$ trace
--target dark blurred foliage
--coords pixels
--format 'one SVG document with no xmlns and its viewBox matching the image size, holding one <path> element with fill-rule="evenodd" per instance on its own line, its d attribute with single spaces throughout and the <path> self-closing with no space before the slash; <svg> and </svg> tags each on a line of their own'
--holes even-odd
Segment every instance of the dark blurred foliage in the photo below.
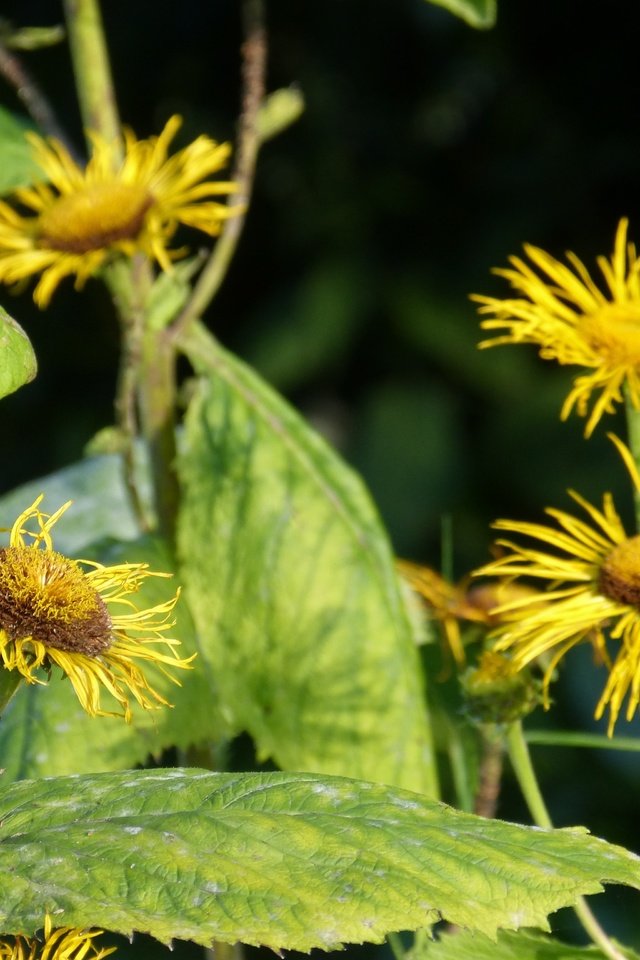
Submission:
<svg viewBox="0 0 640 960">
<path fill-rule="evenodd" d="M 266 146 L 260 159 L 253 203 L 239 253 L 207 320 L 225 344 L 252 363 L 325 434 L 366 478 L 399 553 L 438 566 L 442 517 L 451 517 L 457 575 L 486 559 L 490 521 L 498 516 L 538 519 L 545 505 L 569 506 L 565 491 L 571 485 L 595 500 L 610 488 L 628 515 L 628 481 L 604 429 L 624 430 L 623 417 L 609 417 L 587 443 L 578 418 L 561 425 L 557 416 L 572 373 L 541 362 L 527 346 L 477 352 L 478 322 L 469 292 L 507 292 L 490 271 L 528 240 L 558 255 L 571 248 L 592 268 L 596 254 L 609 254 L 619 216 L 630 216 L 632 237 L 640 237 L 637 167 L 640 154 L 640 75 L 636 67 L 638 10 L 622 0 L 592 6 L 575 0 L 503 2 L 495 30 L 478 33 L 423 0 L 273 0 L 268 5 L 270 36 L 269 88 L 297 84 L 307 100 L 306 114 L 292 129 Z M 218 139 L 232 138 L 239 100 L 240 3 L 232 1 L 107 0 L 104 11 L 123 119 L 142 137 L 158 131 L 172 111 L 184 115 L 183 143 L 204 130 Z M 118 338 L 108 299 L 95 281 L 78 298 L 65 283 L 45 315 L 38 312 L 27 295 L 2 300 L 33 337 L 40 363 L 40 378 L 0 406 L 4 489 L 78 459 L 92 434 L 110 421 Z M 635 756 L 537 748 L 535 754 L 554 816 L 560 824 L 583 823 L 607 838 L 638 848 L 634 793 L 640 785 Z M 571 657 L 555 695 L 558 703 L 550 716 L 561 726 L 587 728 L 604 679 L 586 652 Z M 79 149 L 82 141 L 67 51 L 62 46 L 30 55 L 28 61 Z M 5 0 L 2 13 L 19 25 L 59 23 L 63 12 L 54 0 Z M 625 893 L 610 899 L 620 938 L 636 939 Z M 507 784 L 501 815 L 527 818 L 514 789 Z M 1 102 L 18 110 L 13 93 L 4 88 Z M 637 731 L 620 721 L 619 733 Z"/>
</svg>

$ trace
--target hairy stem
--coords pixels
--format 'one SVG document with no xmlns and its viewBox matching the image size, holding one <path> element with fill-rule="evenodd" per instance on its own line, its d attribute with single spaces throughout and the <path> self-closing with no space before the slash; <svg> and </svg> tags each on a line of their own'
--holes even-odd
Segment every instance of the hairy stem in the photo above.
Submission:
<svg viewBox="0 0 640 960">
<path fill-rule="evenodd" d="M 146 440 L 149 453 L 158 532 L 173 546 L 175 540 L 175 531 L 179 494 L 175 463 L 176 354 L 174 344 L 164 331 L 146 329 L 143 339 L 139 387 L 139 404 L 142 433 Z"/>
<path fill-rule="evenodd" d="M 66 144 L 66 137 L 56 118 L 53 110 L 46 97 L 19 57 L 0 42 L 0 72 L 10 85 L 14 87 L 16 94 L 42 132 L 48 136 L 54 137 Z"/>
<path fill-rule="evenodd" d="M 125 485 L 135 514 L 142 530 L 148 530 L 151 525 L 146 513 L 139 490 L 135 460 L 135 447 L 139 432 L 137 396 L 140 373 L 145 315 L 145 294 L 141 287 L 141 280 L 136 276 L 147 271 L 146 262 L 142 256 L 131 265 L 123 261 L 113 262 L 105 273 L 105 280 L 111 292 L 120 323 L 121 333 L 120 359 L 114 406 L 116 422 L 122 442 L 122 461 Z"/>
<path fill-rule="evenodd" d="M 82 118 L 85 129 L 97 132 L 114 145 L 121 144 L 121 130 L 99 3 L 95 0 L 63 0 L 77 91 Z"/>
<path fill-rule="evenodd" d="M 134 459 L 135 443 L 139 436 L 145 441 L 148 455 L 154 501 L 155 527 L 169 542 L 173 542 L 178 499 L 178 489 L 174 466 L 175 456 L 175 404 L 176 400 L 175 347 L 165 331 L 156 329 L 148 320 L 148 298 L 154 281 L 151 266 L 146 256 L 138 254 L 131 263 L 114 263 L 106 275 L 120 319 L 122 334 L 121 358 L 115 405 L 117 421 L 124 444 L 123 453 L 126 485 L 142 529 L 151 527 L 138 491 Z"/>
<path fill-rule="evenodd" d="M 481 743 L 482 749 L 479 774 L 479 782 L 474 804 L 474 813 L 490 820 L 495 817 L 500 792 L 503 769 L 504 747 L 504 739 L 494 726 L 481 728 Z"/>
<path fill-rule="evenodd" d="M 540 827 L 550 829 L 553 825 L 538 783 L 520 720 L 509 725 L 507 736 L 507 743 L 510 760 L 530 813 L 535 824 Z M 611 940 L 596 919 L 584 898 L 580 897 L 574 907 L 576 915 L 586 933 L 610 960 L 627 960 L 624 954 Z"/>
<path fill-rule="evenodd" d="M 200 318 L 217 293 L 229 269 L 242 232 L 251 195 L 257 155 L 259 147 L 258 112 L 264 96 L 267 53 L 267 40 L 262 0 L 246 0 L 244 9 L 245 29 L 245 39 L 242 48 L 243 62 L 242 79 L 243 83 L 242 112 L 240 117 L 235 165 L 231 178 L 238 186 L 231 202 L 241 205 L 243 209 L 241 213 L 225 221 L 223 229 L 187 303 L 171 329 L 170 334 L 175 341 L 193 321 Z"/>
</svg>

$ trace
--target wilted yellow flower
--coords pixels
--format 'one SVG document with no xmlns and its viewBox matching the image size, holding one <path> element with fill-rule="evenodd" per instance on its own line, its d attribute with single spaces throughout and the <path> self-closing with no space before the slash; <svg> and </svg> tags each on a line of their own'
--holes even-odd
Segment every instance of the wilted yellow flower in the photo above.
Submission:
<svg viewBox="0 0 640 960">
<path fill-rule="evenodd" d="M 549 655 L 544 677 L 545 698 L 548 707 L 548 687 L 557 664 L 570 649 L 583 640 L 590 641 L 601 658 L 609 666 L 609 675 L 595 712 L 596 720 L 609 708 L 609 736 L 613 730 L 624 700 L 628 696 L 626 718 L 632 719 L 640 701 L 640 535 L 627 536 L 610 494 L 605 493 L 601 511 L 573 491 L 568 492 L 584 510 L 591 523 L 563 511 L 547 508 L 546 513 L 556 521 L 556 526 L 501 520 L 494 525 L 498 529 L 525 536 L 535 543 L 526 547 L 505 538 L 497 541 L 504 554 L 479 570 L 476 574 L 512 578 L 529 577 L 548 584 L 547 591 L 502 604 L 493 611 L 501 619 L 494 631 L 497 651 L 510 650 L 516 667 L 524 667 L 538 657 Z M 640 492 L 640 477 L 629 450 L 613 436 L 636 488 Z M 611 664 L 606 645 L 607 635 L 617 646 L 617 652 Z"/>
<path fill-rule="evenodd" d="M 5 669 L 18 671 L 29 683 L 44 683 L 37 671 L 58 666 L 70 681 L 83 708 L 90 715 L 110 716 L 123 715 L 128 722 L 131 718 L 130 696 L 146 710 L 169 704 L 152 686 L 137 662 L 152 664 L 177 684 L 170 670 L 188 668 L 189 660 L 180 659 L 176 649 L 180 642 L 165 635 L 173 625 L 170 616 L 178 597 L 177 593 L 168 601 L 140 611 L 131 599 L 148 577 L 169 575 L 150 572 L 144 563 L 107 566 L 91 561 L 69 559 L 54 550 L 51 531 L 71 502 L 50 515 L 40 511 L 41 496 L 18 517 L 10 531 L 9 546 L 0 549 L 0 658 Z M 101 709 L 102 687 L 120 704 L 122 714 Z"/>
<path fill-rule="evenodd" d="M 47 914 L 44 925 L 44 936 L 42 941 L 34 937 L 18 936 L 0 940 L 0 960 L 101 960 L 116 951 L 116 947 L 100 948 L 94 943 L 94 939 L 101 934 L 103 930 L 87 930 L 70 927 L 62 927 L 52 930 L 51 918 Z"/>
<path fill-rule="evenodd" d="M 0 200 L 0 282 L 11 284 L 41 273 L 33 298 L 44 308 L 62 279 L 75 274 L 78 289 L 114 254 L 132 256 L 139 251 L 156 260 L 165 271 L 171 269 L 171 260 L 185 252 L 168 249 L 179 223 L 213 236 L 219 233 L 224 220 L 239 210 L 210 198 L 235 192 L 235 183 L 207 179 L 227 164 L 231 145 L 218 143 L 203 135 L 169 158 L 168 149 L 182 121 L 174 115 L 158 137 L 138 141 L 130 130 L 124 130 L 124 158 L 117 164 L 119 146 L 91 132 L 92 154 L 85 168 L 79 167 L 59 141 L 27 134 L 45 182 L 14 190 L 7 202 Z"/>
<path fill-rule="evenodd" d="M 398 571 L 411 587 L 423 598 L 432 617 L 442 625 L 448 647 L 457 665 L 464 665 L 465 655 L 461 638 L 459 620 L 484 621 L 483 616 L 466 604 L 464 588 L 450 583 L 431 568 L 403 560 L 397 560 Z"/>
<path fill-rule="evenodd" d="M 581 261 L 572 253 L 566 254 L 568 266 L 535 246 L 525 245 L 524 250 L 532 266 L 521 258 L 510 257 L 511 269 L 498 269 L 493 272 L 508 280 L 517 297 L 505 299 L 476 295 L 471 298 L 481 304 L 479 312 L 489 317 L 481 322 L 484 329 L 502 331 L 502 335 L 483 341 L 480 348 L 502 344 L 531 343 L 539 345 L 541 357 L 566 365 L 580 366 L 590 371 L 576 377 L 562 408 L 561 418 L 566 419 L 575 406 L 579 415 L 588 417 L 585 434 L 590 435 L 604 413 L 612 413 L 616 404 L 622 400 L 622 391 L 625 385 L 634 407 L 640 407 L 640 259 L 633 244 L 627 242 L 628 220 L 622 219 L 618 225 L 612 258 L 599 257 L 597 262 L 604 279 L 604 291 L 596 284 Z M 589 414 L 591 395 L 600 392 Z"/>
<path fill-rule="evenodd" d="M 528 586 L 502 581 L 487 582 L 481 585 L 470 585 L 468 577 L 457 584 L 453 584 L 429 567 L 398 559 L 396 565 L 401 575 L 413 589 L 423 598 L 432 617 L 442 625 L 448 647 L 458 666 L 464 665 L 465 657 L 460 628 L 460 621 L 482 624 L 487 627 L 498 621 L 494 611 L 498 604 L 536 593 Z"/>
</svg>

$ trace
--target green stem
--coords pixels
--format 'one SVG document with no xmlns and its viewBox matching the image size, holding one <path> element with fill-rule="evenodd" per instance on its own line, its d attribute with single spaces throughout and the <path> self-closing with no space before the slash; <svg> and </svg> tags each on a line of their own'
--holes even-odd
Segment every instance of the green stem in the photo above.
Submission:
<svg viewBox="0 0 640 960">
<path fill-rule="evenodd" d="M 114 145 L 121 144 L 121 128 L 115 96 L 100 8 L 98 0 L 64 0 L 65 14 L 77 91 L 82 118 L 85 129 L 97 132 Z"/>
<path fill-rule="evenodd" d="M 507 732 L 507 746 L 511 763 L 528 808 L 535 824 L 544 828 L 552 828 L 553 824 L 541 793 L 532 763 L 530 753 L 524 735 L 521 722 L 517 721 L 509 725 Z"/>
<path fill-rule="evenodd" d="M 23 678 L 21 674 L 18 670 L 7 670 L 0 667 L 0 716 L 2 714 L 19 687 Z"/>
<path fill-rule="evenodd" d="M 507 743 L 510 760 L 533 821 L 537 826 L 547 829 L 552 829 L 553 825 L 536 777 L 526 740 L 524 736 L 521 721 L 510 724 L 507 733 Z M 629 960 L 611 940 L 596 919 L 584 898 L 580 896 L 573 908 L 583 928 L 592 940 L 610 960 Z"/>
<path fill-rule="evenodd" d="M 165 332 L 147 329 L 143 339 L 139 386 L 139 403 L 142 433 L 146 440 L 149 453 L 158 531 L 170 544 L 174 543 L 179 494 L 177 476 L 175 470 L 176 449 L 175 444 L 176 368 L 176 354 L 174 344 Z"/>
<path fill-rule="evenodd" d="M 555 747 L 576 747 L 634 752 L 640 752 L 640 737 L 609 737 L 605 734 L 593 734 L 576 731 L 527 730 L 525 736 L 527 743 Z"/>
<path fill-rule="evenodd" d="M 122 333 L 121 361 L 115 402 L 116 418 L 124 443 L 123 453 L 125 480 L 133 505 L 143 530 L 151 527 L 138 489 L 134 455 L 136 440 L 140 436 L 145 440 L 149 461 L 157 530 L 173 544 L 178 501 L 178 488 L 174 465 L 175 460 L 176 348 L 166 331 L 157 329 L 149 321 L 148 303 L 153 283 L 153 275 L 148 258 L 138 254 L 131 263 L 115 262 L 105 273 L 105 279 L 111 291 L 119 317 Z"/>
<path fill-rule="evenodd" d="M 402 942 L 400 935 L 396 933 L 389 933 L 387 936 L 387 941 L 395 959 L 396 960 L 405 960 L 407 952 Z"/>
<path fill-rule="evenodd" d="M 133 509 L 142 530 L 147 530 L 151 527 L 139 489 L 135 459 L 135 448 L 138 435 L 137 392 L 141 359 L 145 315 L 144 292 L 141 301 L 139 286 L 135 282 L 136 266 L 118 258 L 104 271 L 104 279 L 112 295 L 121 328 L 121 343 L 120 358 L 114 405 L 116 422 L 123 442 L 122 458 L 125 483 Z"/>
<path fill-rule="evenodd" d="M 461 726 L 453 722 L 447 722 L 447 750 L 455 794 L 457 807 L 465 812 L 472 812 L 474 807 L 475 799 L 470 776 L 468 757 L 463 740 Z"/>
<path fill-rule="evenodd" d="M 624 390 L 625 400 L 629 448 L 637 466 L 640 470 L 640 410 L 635 407 L 631 398 L 627 386 Z M 636 522 L 636 527 L 640 532 L 640 491 L 634 489 L 634 499 Z"/>
</svg>

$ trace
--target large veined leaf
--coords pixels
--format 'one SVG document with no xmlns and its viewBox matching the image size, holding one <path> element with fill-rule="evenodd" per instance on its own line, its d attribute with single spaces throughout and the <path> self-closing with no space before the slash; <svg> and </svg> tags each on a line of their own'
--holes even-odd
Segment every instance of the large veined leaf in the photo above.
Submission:
<svg viewBox="0 0 640 960">
<path fill-rule="evenodd" d="M 14 392 L 34 378 L 37 372 L 37 361 L 30 341 L 26 334 L 16 321 L 0 307 L 0 399 Z"/>
<path fill-rule="evenodd" d="M 187 414 L 179 470 L 183 493 L 177 527 L 182 579 L 201 643 L 202 656 L 210 660 L 217 684 L 216 695 L 232 732 L 250 731 L 262 757 L 273 757 L 282 768 L 352 775 L 435 793 L 433 760 L 419 661 L 409 617 L 399 588 L 389 544 L 363 484 L 322 439 L 248 367 L 226 352 L 200 329 L 184 347 L 195 367 L 203 375 Z"/>
<path fill-rule="evenodd" d="M 496 22 L 496 0 L 428 0 L 433 4 L 443 7 L 453 14 L 459 17 L 472 27 L 483 29 L 491 28 Z"/>
<path fill-rule="evenodd" d="M 181 685 L 177 686 L 158 671 L 147 670 L 155 688 L 174 706 L 146 712 L 134 704 L 132 725 L 125 724 L 121 718 L 91 718 L 82 710 L 69 683 L 55 669 L 48 686 L 22 685 L 5 711 L 0 724 L 0 752 L 5 780 L 62 774 L 116 770 L 134 766 L 172 746 L 184 748 L 201 741 L 218 739 L 222 725 L 212 702 L 206 660 L 197 658 L 191 671 L 174 671 Z M 117 456 L 93 458 L 27 485 L 0 499 L 0 526 L 8 527 L 39 493 L 45 493 L 42 508 L 51 513 L 70 498 L 74 503 L 53 529 L 54 548 L 74 558 L 85 557 L 105 564 L 146 561 L 153 570 L 173 573 L 169 554 L 159 541 L 149 538 L 131 539 L 139 532 L 126 497 Z M 148 578 L 135 599 L 140 609 L 164 601 L 176 590 L 177 581 Z M 178 602 L 174 635 L 182 641 L 184 657 L 198 650 L 186 603 Z M 102 539 L 115 536 L 128 539 L 125 544 Z M 101 545 L 92 547 L 90 541 L 99 538 Z M 105 694 L 104 705 L 108 707 L 109 699 Z"/>
<path fill-rule="evenodd" d="M 601 880 L 640 886 L 640 862 L 631 853 L 590 836 L 583 830 L 538 830 L 464 814 L 416 794 L 371 783 L 305 774 L 214 774 L 206 771 L 171 769 L 28 781 L 15 784 L 0 793 L 0 922 L 5 932 L 31 931 L 40 926 L 45 908 L 59 925 L 102 926 L 117 932 L 147 931 L 163 941 L 176 936 L 207 944 L 212 938 L 291 949 L 332 948 L 344 941 L 379 941 L 389 930 L 422 928 L 440 917 L 492 937 L 498 927 L 546 926 L 548 913 L 575 901 L 580 894 L 601 891 Z"/>
<path fill-rule="evenodd" d="M 605 960 L 606 956 L 602 950 L 594 946 L 583 947 L 563 943 L 552 937 L 527 931 L 518 932 L 502 931 L 498 934 L 497 942 L 478 933 L 464 931 L 451 934 L 443 934 L 439 940 L 435 941 L 424 938 L 407 954 L 407 960 L 516 960 L 588 960 Z M 629 960 L 640 960 L 637 953 L 624 946 L 621 953 Z"/>
</svg>

